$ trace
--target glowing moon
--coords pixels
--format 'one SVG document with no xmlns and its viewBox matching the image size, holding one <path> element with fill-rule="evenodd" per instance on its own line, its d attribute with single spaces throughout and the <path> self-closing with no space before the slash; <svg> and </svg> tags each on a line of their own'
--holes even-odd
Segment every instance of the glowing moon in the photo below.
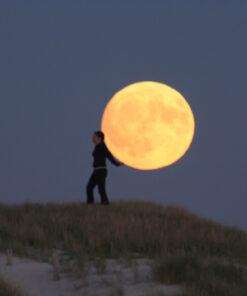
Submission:
<svg viewBox="0 0 247 296">
<path fill-rule="evenodd" d="M 133 168 L 143 170 L 150 170 L 159 168 L 170 165 L 182 157 L 186 152 L 191 144 L 194 135 L 195 125 L 193 113 L 189 105 L 183 96 L 176 90 L 160 82 L 144 81 L 131 84 L 117 92 L 107 104 L 102 117 L 101 128 L 105 135 L 105 142 L 108 148 L 114 156 L 125 164 Z"/>
</svg>

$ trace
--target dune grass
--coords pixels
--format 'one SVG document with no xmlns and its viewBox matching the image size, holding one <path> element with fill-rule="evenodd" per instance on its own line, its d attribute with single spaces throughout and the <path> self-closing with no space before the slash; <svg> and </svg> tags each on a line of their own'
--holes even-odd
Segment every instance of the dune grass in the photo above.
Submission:
<svg viewBox="0 0 247 296">
<path fill-rule="evenodd" d="M 201 257 L 191 254 L 180 256 L 171 256 L 167 258 L 163 258 L 154 264 L 153 268 L 154 278 L 155 279 L 163 283 L 170 284 L 178 284 L 183 283 L 185 286 L 187 291 L 192 295 L 208 296 L 213 295 L 236 296 L 247 295 L 246 276 L 246 272 L 242 266 L 237 266 L 232 263 L 225 263 L 218 259 L 206 258 Z"/>
<path fill-rule="evenodd" d="M 6 281 L 0 277 L 0 296 L 29 296 L 24 292 L 22 291 L 20 287 L 14 286 Z"/>
<path fill-rule="evenodd" d="M 84 203 L 75 203 L 59 204 L 49 203 L 43 204 L 25 203 L 21 205 L 9 206 L 0 203 L 0 236 L 1 242 L 0 247 L 13 246 L 14 244 L 29 247 L 36 247 L 44 250 L 63 245 L 64 249 L 75 254 L 85 254 L 103 257 L 116 257 L 132 254 L 138 254 L 153 257 L 159 257 L 171 255 L 180 255 L 189 253 L 220 258 L 225 258 L 241 264 L 247 264 L 247 233 L 235 227 L 227 227 L 209 220 L 201 218 L 183 208 L 171 206 L 165 207 L 149 202 L 126 202 L 120 201 L 107 206 L 95 205 L 89 209 Z"/>
<path fill-rule="evenodd" d="M 199 291 L 192 287 L 210 286 L 209 282 L 214 282 L 214 286 L 207 291 L 203 295 L 222 295 L 216 294 L 216 286 L 226 285 L 227 289 L 230 284 L 237 285 L 240 290 L 244 285 L 244 272 L 234 268 L 235 264 L 247 265 L 247 233 L 236 227 L 228 227 L 210 220 L 200 217 L 181 207 L 169 206 L 165 207 L 148 201 L 119 201 L 112 203 L 108 206 L 102 206 L 98 203 L 89 208 L 85 203 L 74 202 L 61 204 L 51 203 L 33 203 L 27 202 L 20 205 L 10 205 L 0 204 L 0 250 L 4 250 L 8 247 L 12 248 L 15 254 L 26 255 L 29 247 L 37 250 L 36 256 L 44 259 L 49 257 L 51 248 L 55 247 L 61 248 L 77 260 L 79 265 L 83 266 L 85 258 L 147 257 L 154 259 L 157 264 L 154 274 L 159 281 L 184 281 L 192 293 Z M 237 275 L 233 282 L 227 280 L 228 273 Z M 205 280 L 194 280 L 198 275 Z M 226 265 L 221 265 L 226 262 L 231 265 L 231 269 Z M 225 268 L 222 273 L 220 267 Z M 174 274 L 170 271 L 175 268 Z M 98 267 L 104 269 L 104 265 Z M 214 274 L 211 278 L 208 274 Z"/>
</svg>

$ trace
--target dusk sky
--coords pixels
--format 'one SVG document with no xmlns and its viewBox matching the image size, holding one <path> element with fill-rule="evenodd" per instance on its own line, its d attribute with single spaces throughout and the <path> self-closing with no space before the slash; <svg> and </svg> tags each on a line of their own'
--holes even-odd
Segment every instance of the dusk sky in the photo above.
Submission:
<svg viewBox="0 0 247 296">
<path fill-rule="evenodd" d="M 180 1 L 170 0 L 118 0 L 65 0 L 52 1 L 0 0 L 0 116 L 1 120 L 0 129 L 1 144 L 0 149 L 0 201 L 5 203 L 40 202 L 57 202 L 86 201 L 86 186 L 92 171 L 93 132 L 100 129 L 104 108 L 115 93 L 129 84 L 140 81 L 155 81 L 164 83 L 176 89 L 185 97 L 195 116 L 195 133 L 191 146 L 184 156 L 172 165 L 156 170 L 143 171 L 126 166 L 116 167 L 107 160 L 108 174 L 106 181 L 106 189 L 110 202 L 118 200 L 150 200 L 166 205 L 170 204 L 182 206 L 199 215 L 229 225 L 236 225 L 247 230 L 247 164 L 246 160 L 247 146 L 246 128 L 247 120 L 246 78 L 247 74 L 247 1 L 235 0 Z M 95 201 L 100 202 L 99 191 L 95 188 Z"/>
</svg>

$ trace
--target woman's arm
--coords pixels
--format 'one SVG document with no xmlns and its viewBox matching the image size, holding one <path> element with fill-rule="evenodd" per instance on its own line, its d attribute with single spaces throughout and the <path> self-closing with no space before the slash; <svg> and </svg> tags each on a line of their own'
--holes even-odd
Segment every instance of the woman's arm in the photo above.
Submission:
<svg viewBox="0 0 247 296">
<path fill-rule="evenodd" d="M 111 153 L 107 148 L 106 146 L 106 156 L 114 165 L 119 166 L 123 165 L 123 163 L 116 160 L 115 159 Z"/>
</svg>

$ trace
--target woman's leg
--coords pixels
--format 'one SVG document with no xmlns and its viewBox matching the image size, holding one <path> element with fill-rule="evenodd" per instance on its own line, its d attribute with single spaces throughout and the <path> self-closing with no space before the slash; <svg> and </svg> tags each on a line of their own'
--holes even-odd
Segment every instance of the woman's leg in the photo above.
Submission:
<svg viewBox="0 0 247 296">
<path fill-rule="evenodd" d="M 101 197 L 101 204 L 109 204 L 109 202 L 106 192 L 105 183 L 107 175 L 107 171 L 106 169 L 102 169 L 101 171 L 100 169 L 100 174 L 98 182 L 98 190 Z"/>
<path fill-rule="evenodd" d="M 94 197 L 93 190 L 94 188 L 97 184 L 97 176 L 95 172 L 95 170 L 91 175 L 86 188 L 87 196 L 87 201 L 88 205 L 90 203 L 94 203 Z"/>
</svg>

